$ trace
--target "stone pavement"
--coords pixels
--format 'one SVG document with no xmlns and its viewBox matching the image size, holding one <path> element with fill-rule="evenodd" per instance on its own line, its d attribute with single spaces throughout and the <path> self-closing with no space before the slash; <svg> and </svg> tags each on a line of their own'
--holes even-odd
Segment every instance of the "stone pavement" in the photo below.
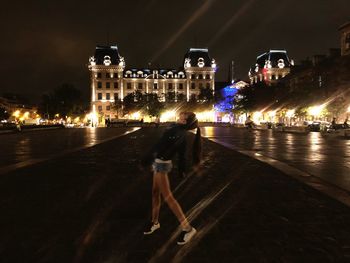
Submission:
<svg viewBox="0 0 350 263">
<path fill-rule="evenodd" d="M 310 188 L 267 165 L 203 139 L 204 161 L 200 174 L 183 179 L 177 177 L 176 168 L 170 177 L 175 195 L 199 232 L 192 242 L 184 246 L 178 246 L 175 241 L 178 222 L 166 205 L 162 206 L 160 218 L 161 229 L 150 236 L 142 236 L 143 228 L 150 218 L 151 202 L 151 174 L 139 172 L 137 162 L 144 151 L 149 148 L 161 133 L 163 129 L 143 128 L 135 133 L 45 162 L 11 172 L 0 177 L 0 262 L 75 262 L 209 262 L 350 262 L 350 208 Z"/>
</svg>

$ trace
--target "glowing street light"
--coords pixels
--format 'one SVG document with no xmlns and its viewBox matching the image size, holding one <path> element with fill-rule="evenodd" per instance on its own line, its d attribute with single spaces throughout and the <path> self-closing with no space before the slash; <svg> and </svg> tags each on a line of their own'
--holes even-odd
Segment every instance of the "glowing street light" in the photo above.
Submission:
<svg viewBox="0 0 350 263">
<path fill-rule="evenodd" d="M 286 117 L 290 118 L 294 117 L 295 113 L 295 111 L 293 108 L 292 110 L 288 110 L 286 113 Z"/>
<path fill-rule="evenodd" d="M 319 116 L 324 108 L 324 105 L 317 105 L 319 106 L 314 106 L 309 108 L 308 111 L 309 114 L 316 117 Z"/>
<path fill-rule="evenodd" d="M 19 118 L 20 114 L 20 111 L 18 110 L 16 110 L 12 115 L 17 118 Z"/>
<path fill-rule="evenodd" d="M 253 115 L 253 121 L 256 123 L 260 123 L 260 119 L 262 118 L 263 114 L 263 112 L 261 111 L 256 111 L 258 112 L 254 112 Z"/>
<path fill-rule="evenodd" d="M 270 118 L 274 118 L 276 115 L 276 111 L 269 111 L 268 114 Z"/>
</svg>

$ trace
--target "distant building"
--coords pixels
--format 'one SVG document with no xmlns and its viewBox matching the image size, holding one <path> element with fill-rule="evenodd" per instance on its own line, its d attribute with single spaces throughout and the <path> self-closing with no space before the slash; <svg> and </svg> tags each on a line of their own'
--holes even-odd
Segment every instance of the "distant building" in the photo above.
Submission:
<svg viewBox="0 0 350 263">
<path fill-rule="evenodd" d="M 257 57 L 255 65 L 250 68 L 249 72 L 249 76 L 251 84 L 262 82 L 266 82 L 267 84 L 271 84 L 276 83 L 279 79 L 283 78 L 290 73 L 290 69 L 294 64 L 293 60 L 290 60 L 287 54 L 287 51 L 283 50 L 270 50 L 270 51 L 262 54 Z"/>
<path fill-rule="evenodd" d="M 341 55 L 344 56 L 349 55 L 350 53 L 350 22 L 348 22 L 339 27 L 340 34 L 341 48 Z"/>
<path fill-rule="evenodd" d="M 175 101 L 196 99 L 200 92 L 201 88 L 210 88 L 214 93 L 215 85 L 215 77 L 216 65 L 215 60 L 211 58 L 207 49 L 190 48 L 185 55 L 183 65 L 180 69 L 144 69 L 126 68 L 126 64 L 124 58 L 119 54 L 117 46 L 97 46 L 95 52 L 94 56 L 90 57 L 89 62 L 91 89 L 91 104 L 94 111 L 98 112 L 106 118 L 114 118 L 115 116 L 112 107 L 113 102 L 122 101 L 127 95 L 138 91 L 142 93 L 156 93 L 162 101 L 166 101 L 166 94 L 172 92 L 174 96 Z"/>
</svg>

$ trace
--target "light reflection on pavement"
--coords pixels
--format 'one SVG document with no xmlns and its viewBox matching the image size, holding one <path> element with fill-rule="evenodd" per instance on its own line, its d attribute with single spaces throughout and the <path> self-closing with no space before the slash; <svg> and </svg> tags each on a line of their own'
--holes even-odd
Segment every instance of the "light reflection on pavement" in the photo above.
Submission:
<svg viewBox="0 0 350 263">
<path fill-rule="evenodd" d="M 271 158 L 278 160 L 307 173 L 318 177 L 328 182 L 346 190 L 350 191 L 350 140 L 338 137 L 325 136 L 320 133 L 314 132 L 307 134 L 297 134 L 277 132 L 270 130 L 257 130 L 249 131 L 245 129 L 226 127 L 203 127 L 201 136 L 219 140 L 232 145 L 239 150 L 252 151 Z"/>
<path fill-rule="evenodd" d="M 42 131 L 35 131 L 23 133 L 1 135 L 0 140 L 0 174 L 7 167 L 17 166 L 22 167 L 28 165 L 33 161 L 36 162 L 54 157 L 63 155 L 70 152 L 94 146 L 94 145 L 113 139 L 122 135 L 126 132 L 131 132 L 137 129 L 139 129 L 130 127 L 131 128 L 83 128 L 61 129 Z"/>
</svg>

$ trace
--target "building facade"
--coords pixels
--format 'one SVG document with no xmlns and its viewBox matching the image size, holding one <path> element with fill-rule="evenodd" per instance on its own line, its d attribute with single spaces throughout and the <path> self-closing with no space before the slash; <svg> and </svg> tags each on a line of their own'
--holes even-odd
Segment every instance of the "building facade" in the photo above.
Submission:
<svg viewBox="0 0 350 263">
<path fill-rule="evenodd" d="M 119 54 L 117 46 L 96 46 L 95 53 L 89 60 L 89 65 L 91 89 L 91 102 L 92 110 L 107 118 L 117 118 L 116 114 L 113 109 L 114 104 L 119 101 L 123 101 L 125 97 L 132 93 L 138 92 L 143 93 L 153 93 L 157 94 L 161 101 L 165 102 L 171 96 L 166 95 L 172 93 L 175 101 L 187 101 L 197 98 L 202 88 L 209 88 L 214 92 L 216 64 L 214 59 L 211 58 L 207 49 L 190 48 L 185 55 L 183 65 L 180 69 L 142 69 L 126 68 L 126 64 L 124 58 Z"/>
<path fill-rule="evenodd" d="M 287 54 L 287 51 L 283 50 L 270 50 L 270 51 L 262 54 L 257 57 L 255 65 L 251 67 L 248 74 L 250 79 L 251 84 L 261 82 L 265 82 L 268 84 L 272 84 L 276 83 L 279 79 L 283 78 L 290 73 L 290 69 L 294 64 L 293 60 L 290 60 Z"/>
</svg>

